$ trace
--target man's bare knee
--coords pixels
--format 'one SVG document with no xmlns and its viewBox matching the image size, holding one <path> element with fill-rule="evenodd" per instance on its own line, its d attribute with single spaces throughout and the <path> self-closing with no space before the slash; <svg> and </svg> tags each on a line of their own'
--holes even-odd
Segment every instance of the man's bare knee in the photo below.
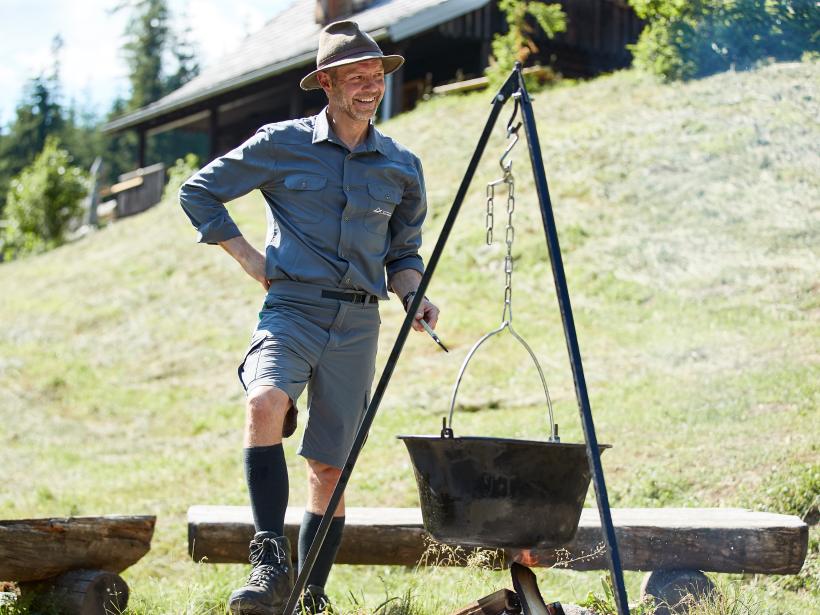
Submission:
<svg viewBox="0 0 820 615">
<path fill-rule="evenodd" d="M 285 415 L 291 404 L 290 397 L 283 391 L 273 386 L 260 386 L 252 389 L 249 393 L 246 401 L 245 446 L 264 446 L 278 444 L 282 439 L 282 427 Z"/>
<path fill-rule="evenodd" d="M 307 458 L 308 470 L 308 498 L 307 507 L 310 512 L 322 514 L 326 510 L 335 487 L 341 474 L 342 469 Z M 345 514 L 344 497 L 343 495 L 335 512 L 334 516 L 341 516 Z"/>
<path fill-rule="evenodd" d="M 341 473 L 341 469 L 333 466 L 309 459 L 308 461 L 308 476 L 311 483 L 316 486 L 328 486 L 332 489 L 337 482 Z"/>
</svg>

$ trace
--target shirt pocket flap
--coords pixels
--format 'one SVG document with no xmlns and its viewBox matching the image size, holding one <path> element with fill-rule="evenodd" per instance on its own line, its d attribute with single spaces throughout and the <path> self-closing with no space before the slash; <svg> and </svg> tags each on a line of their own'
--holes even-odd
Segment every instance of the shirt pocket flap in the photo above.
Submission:
<svg viewBox="0 0 820 615">
<path fill-rule="evenodd" d="M 322 176 L 312 175 L 298 174 L 285 177 L 284 183 L 285 187 L 292 190 L 320 190 L 324 188 L 327 183 L 327 178 Z"/>
<path fill-rule="evenodd" d="M 368 194 L 375 200 L 381 201 L 397 205 L 401 200 L 402 193 L 400 189 L 396 187 L 383 184 L 369 183 L 368 186 Z"/>
</svg>

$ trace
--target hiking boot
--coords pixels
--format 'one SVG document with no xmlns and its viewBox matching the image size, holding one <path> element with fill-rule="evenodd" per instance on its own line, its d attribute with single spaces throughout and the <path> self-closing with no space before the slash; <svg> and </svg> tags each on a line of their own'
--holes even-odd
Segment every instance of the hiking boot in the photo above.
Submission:
<svg viewBox="0 0 820 615">
<path fill-rule="evenodd" d="M 316 585 L 308 585 L 306 590 L 301 597 L 297 605 L 293 615 L 334 615 L 335 612 L 328 597 L 324 592 L 324 588 Z"/>
<path fill-rule="evenodd" d="M 250 562 L 253 567 L 246 585 L 234 591 L 229 598 L 228 606 L 233 615 L 282 615 L 293 586 L 293 570 L 291 560 L 291 549 L 288 539 L 273 532 L 256 532 L 250 544 Z"/>
</svg>

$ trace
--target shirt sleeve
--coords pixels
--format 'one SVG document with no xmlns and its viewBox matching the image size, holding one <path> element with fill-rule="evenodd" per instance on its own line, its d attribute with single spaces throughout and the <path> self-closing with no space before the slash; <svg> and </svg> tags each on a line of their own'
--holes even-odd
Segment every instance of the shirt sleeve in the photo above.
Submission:
<svg viewBox="0 0 820 615">
<path fill-rule="evenodd" d="M 414 165 L 416 173 L 416 181 L 411 182 L 404 192 L 401 203 L 397 206 L 390 220 L 391 243 L 385 262 L 388 280 L 397 272 L 406 269 L 413 269 L 423 274 L 424 270 L 423 260 L 418 252 L 422 241 L 422 225 L 426 216 L 427 207 L 425 186 L 422 166 L 420 160 L 414 157 Z"/>
<path fill-rule="evenodd" d="M 199 243 L 215 244 L 241 235 L 224 204 L 274 180 L 275 162 L 273 148 L 268 131 L 262 128 L 252 137 L 235 149 L 211 162 L 187 180 L 179 190 L 179 203 L 198 232 Z"/>
</svg>

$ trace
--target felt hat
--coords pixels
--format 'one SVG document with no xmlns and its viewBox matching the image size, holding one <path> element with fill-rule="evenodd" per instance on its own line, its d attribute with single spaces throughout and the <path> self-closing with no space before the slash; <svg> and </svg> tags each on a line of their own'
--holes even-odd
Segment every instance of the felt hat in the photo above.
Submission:
<svg viewBox="0 0 820 615">
<path fill-rule="evenodd" d="M 318 72 L 334 67 L 372 59 L 380 59 L 384 67 L 385 74 L 390 74 L 399 68 L 404 62 L 404 58 L 399 55 L 385 55 L 373 38 L 360 30 L 357 23 L 348 20 L 331 23 L 320 32 L 316 63 L 318 67 L 302 79 L 299 86 L 306 91 L 321 88 L 316 77 Z"/>
</svg>

